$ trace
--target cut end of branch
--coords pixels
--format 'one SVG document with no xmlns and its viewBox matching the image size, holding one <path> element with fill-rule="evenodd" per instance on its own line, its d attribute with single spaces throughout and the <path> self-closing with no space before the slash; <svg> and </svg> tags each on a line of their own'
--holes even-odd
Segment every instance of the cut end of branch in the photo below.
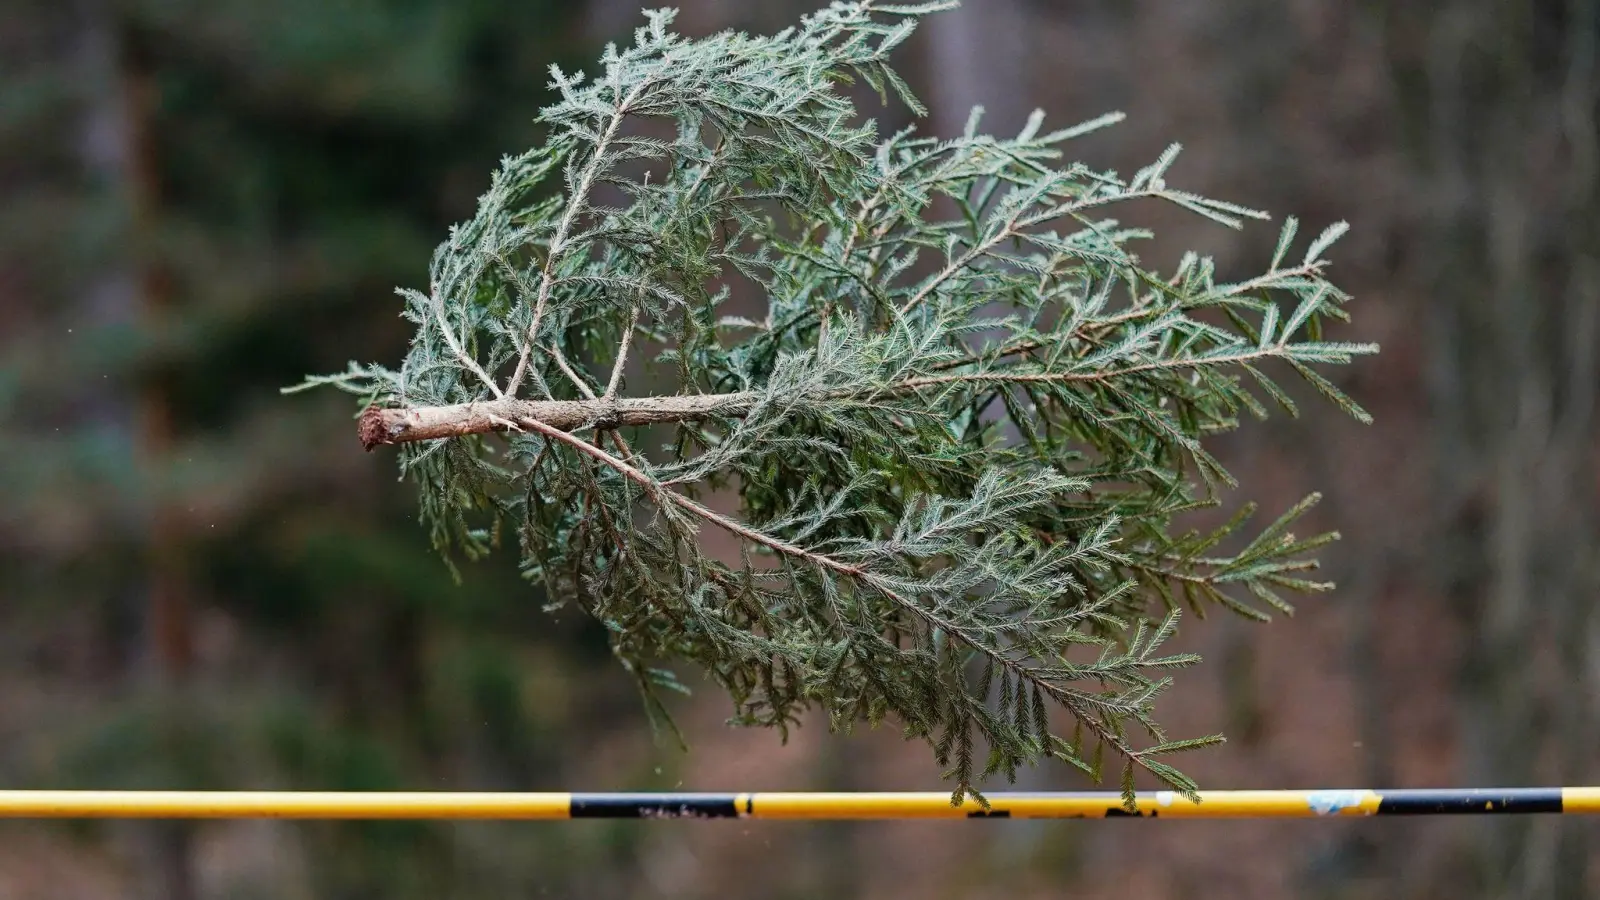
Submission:
<svg viewBox="0 0 1600 900">
<path fill-rule="evenodd" d="M 358 436 L 364 449 L 369 452 L 379 445 L 393 443 L 396 435 L 405 429 L 404 421 L 390 421 L 400 419 L 403 414 L 401 410 L 387 409 L 376 406 L 368 406 L 358 418 Z"/>
</svg>

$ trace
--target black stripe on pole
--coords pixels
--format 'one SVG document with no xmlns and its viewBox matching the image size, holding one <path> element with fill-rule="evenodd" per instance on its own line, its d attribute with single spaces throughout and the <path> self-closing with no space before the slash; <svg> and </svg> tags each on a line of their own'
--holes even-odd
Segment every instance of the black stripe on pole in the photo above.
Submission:
<svg viewBox="0 0 1600 900">
<path fill-rule="evenodd" d="M 1131 812 L 1121 806 L 1108 806 L 1105 811 L 1104 818 L 1132 817 L 1159 818 L 1159 810 L 1153 809 L 1146 811 L 1142 809 L 1138 811 Z"/>
<path fill-rule="evenodd" d="M 570 803 L 570 818 L 714 818 L 737 817 L 739 813 L 734 795 L 684 795 L 662 794 L 639 795 L 621 794 L 573 794 Z"/>
<path fill-rule="evenodd" d="M 1529 788 L 1523 789 L 1405 790 L 1379 792 L 1380 800 L 1377 815 L 1474 814 L 1495 813 L 1514 814 L 1563 812 L 1562 790 L 1558 788 Z"/>
</svg>

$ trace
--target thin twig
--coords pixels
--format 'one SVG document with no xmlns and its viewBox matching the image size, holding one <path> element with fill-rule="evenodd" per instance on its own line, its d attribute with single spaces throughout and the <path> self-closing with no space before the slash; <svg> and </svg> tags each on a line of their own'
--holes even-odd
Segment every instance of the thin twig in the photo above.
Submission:
<svg viewBox="0 0 1600 900">
<path fill-rule="evenodd" d="M 431 293 L 432 308 L 436 322 L 449 348 L 459 361 L 480 379 L 497 400 L 503 398 L 504 394 L 495 382 L 481 367 L 471 355 L 466 352 L 451 328 L 444 310 L 442 301 L 436 291 Z"/>
<path fill-rule="evenodd" d="M 604 395 L 607 399 L 615 396 L 628 356 L 633 335 L 640 315 L 636 306 L 631 316 L 630 321 L 622 336 L 617 356 L 612 369 Z"/>
<path fill-rule="evenodd" d="M 995 372 L 963 373 L 925 376 L 909 379 L 895 386 L 900 389 L 912 390 L 923 387 L 955 383 L 1032 383 L 1101 382 L 1150 371 L 1192 368 L 1200 366 L 1246 363 L 1262 359 L 1281 357 L 1287 348 L 1281 344 L 1247 353 L 1227 354 L 1202 357 L 1187 357 L 1159 360 L 1117 369 L 1085 372 L 1033 373 Z"/>
<path fill-rule="evenodd" d="M 597 396 L 584 379 L 574 370 L 556 345 L 549 345 L 547 348 L 553 360 L 560 370 L 577 389 L 589 400 L 597 400 Z"/>
<path fill-rule="evenodd" d="M 532 319 L 515 369 L 504 394 L 514 398 L 525 376 L 532 351 L 536 345 L 538 332 L 550 295 L 555 273 L 572 227 L 580 211 L 587 207 L 587 198 L 605 158 L 607 147 L 616 136 L 622 121 L 644 87 L 641 82 L 615 108 L 605 130 L 596 144 L 559 222 L 544 265 L 540 287 Z"/>
</svg>

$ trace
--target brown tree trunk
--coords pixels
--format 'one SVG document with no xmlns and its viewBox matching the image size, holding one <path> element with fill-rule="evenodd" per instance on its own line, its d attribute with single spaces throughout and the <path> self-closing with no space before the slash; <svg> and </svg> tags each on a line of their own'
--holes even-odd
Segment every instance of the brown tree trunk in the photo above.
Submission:
<svg viewBox="0 0 1600 900">
<path fill-rule="evenodd" d="M 171 718 L 181 713 L 181 699 L 193 662 L 190 577 L 182 516 L 172 501 L 168 472 L 176 432 L 170 396 L 170 374 L 158 368 L 147 370 L 138 388 L 136 437 L 141 475 L 152 486 L 147 525 L 147 601 L 145 625 L 148 659 L 160 698 L 159 708 L 170 746 L 179 724 Z M 160 216 L 160 170 L 155 131 L 158 96 L 157 73 L 135 34 L 125 29 L 120 36 L 120 55 L 127 147 L 127 182 L 140 310 L 148 328 L 158 328 L 169 313 L 172 300 L 171 282 L 153 242 Z M 196 895 L 192 858 L 192 828 L 186 823 L 162 822 L 147 824 L 148 895 L 166 900 L 192 900 Z"/>
</svg>

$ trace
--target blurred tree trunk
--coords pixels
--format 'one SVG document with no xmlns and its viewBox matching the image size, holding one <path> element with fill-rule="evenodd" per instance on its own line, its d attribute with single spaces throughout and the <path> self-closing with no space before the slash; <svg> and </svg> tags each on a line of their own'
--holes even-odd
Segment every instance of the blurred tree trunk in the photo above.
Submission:
<svg viewBox="0 0 1600 900">
<path fill-rule="evenodd" d="M 147 606 L 144 625 L 148 661 L 158 694 L 163 746 L 171 748 L 182 739 L 181 700 L 192 664 L 191 580 L 187 564 L 181 512 L 173 507 L 170 460 L 176 433 L 170 391 L 171 374 L 159 363 L 146 369 L 137 390 L 137 459 L 144 482 L 151 486 L 146 513 Z M 139 306 L 147 329 L 160 328 L 170 312 L 172 290 L 169 277 L 162 264 L 156 238 L 160 217 L 161 178 L 155 124 L 159 101 L 156 69 L 138 35 L 124 29 L 119 42 L 127 149 L 125 177 L 131 216 L 129 222 Z M 191 900 L 196 896 L 192 860 L 192 826 L 179 822 L 158 822 L 147 825 L 149 880 L 146 888 L 152 899 Z"/>
<path fill-rule="evenodd" d="M 1002 136 L 1019 130 L 1030 110 L 1029 76 L 1033 70 L 1026 48 L 1027 22 L 1032 13 L 1022 0 L 984 0 L 980 3 L 969 2 L 926 20 L 927 67 L 925 81 L 928 86 L 926 101 L 934 119 L 934 130 L 941 136 L 958 135 L 972 107 L 985 107 L 984 131 Z"/>
<path fill-rule="evenodd" d="M 1538 4 L 1503 0 L 1388 9 L 1391 61 L 1404 108 L 1409 109 L 1413 157 L 1428 195 L 1433 245 L 1428 250 L 1430 305 L 1426 318 L 1439 522 L 1432 560 L 1470 636 L 1461 668 L 1460 721 L 1466 784 L 1585 783 L 1592 779 L 1597 712 L 1591 659 L 1596 653 L 1594 599 L 1600 524 L 1595 515 L 1596 347 L 1600 342 L 1600 286 L 1596 269 L 1595 74 L 1596 4 L 1591 0 Z M 1552 819 L 1538 822 L 1484 822 L 1475 829 L 1476 890 L 1503 897 L 1581 897 L 1587 876 L 1582 837 L 1588 823 Z"/>
<path fill-rule="evenodd" d="M 412 527 L 409 496 L 371 503 L 371 465 L 327 437 L 339 404 L 278 400 L 278 388 L 349 354 L 383 359 L 405 344 L 382 298 L 425 275 L 427 255 L 448 223 L 469 210 L 496 157 L 530 143 L 549 61 L 592 63 L 592 49 L 565 32 L 579 4 L 281 4 L 70 0 L 10 5 L 0 27 L 0 412 L 8 426 L 0 436 L 0 565 L 6 645 L 0 710 L 8 729 L 0 766 L 10 786 L 170 788 L 262 784 L 381 789 L 480 779 L 469 752 L 485 740 L 471 679 L 483 654 L 513 672 L 587 673 L 610 662 L 528 622 L 526 588 L 509 568 L 480 567 L 468 592 L 453 587 Z M 129 821 L 104 825 L 121 865 L 92 829 L 46 829 L 4 854 L 6 896 L 90 896 L 78 886 L 100 879 L 113 896 L 171 898 L 239 893 L 431 897 L 463 858 L 508 886 L 566 884 L 580 866 L 566 850 L 596 844 L 496 831 L 516 852 L 472 855 L 434 826 L 196 826 L 210 852 L 182 825 Z M 555 721 L 600 729 L 589 717 L 506 703 L 507 733 L 540 734 Z M 463 666 L 450 653 L 422 654 L 492 630 L 500 640 Z M 407 640 L 397 649 L 365 631 L 341 641 L 348 622 L 392 623 Z M 375 686 L 352 702 L 328 688 L 327 672 Z M 585 698 L 611 682 L 572 676 Z M 552 652 L 525 655 L 505 631 Z M 52 884 L 63 865 L 85 877 Z"/>
</svg>

